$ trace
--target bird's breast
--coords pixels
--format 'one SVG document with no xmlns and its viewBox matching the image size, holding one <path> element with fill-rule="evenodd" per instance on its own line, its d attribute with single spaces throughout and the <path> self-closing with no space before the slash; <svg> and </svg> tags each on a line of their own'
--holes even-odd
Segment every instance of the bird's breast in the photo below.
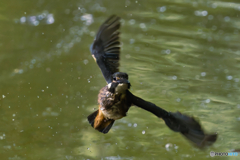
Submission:
<svg viewBox="0 0 240 160">
<path fill-rule="evenodd" d="M 108 87 L 106 86 L 100 90 L 100 92 L 98 96 L 99 109 L 103 114 L 105 118 L 115 120 L 120 119 L 125 116 L 131 104 L 129 103 L 126 95 L 126 92 L 118 93 L 120 92 L 115 93 L 111 93 L 108 89 Z"/>
</svg>

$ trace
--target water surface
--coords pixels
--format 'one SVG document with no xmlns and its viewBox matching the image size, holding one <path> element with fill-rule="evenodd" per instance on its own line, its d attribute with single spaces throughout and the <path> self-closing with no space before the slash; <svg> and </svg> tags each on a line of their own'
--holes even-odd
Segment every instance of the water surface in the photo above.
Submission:
<svg viewBox="0 0 240 160">
<path fill-rule="evenodd" d="M 239 95 L 240 65 L 239 28 L 240 3 L 236 1 L 211 1 L 183 0 L 113 1 L 74 0 L 68 1 L 59 0 L 54 2 L 41 0 L 33 1 L 16 1 L 2 2 L 0 9 L 0 46 L 1 50 L 0 59 L 1 66 L 0 75 L 0 103 L 1 109 L 0 150 L 1 160 L 56 159 L 157 159 L 211 159 L 209 151 L 224 152 L 239 148 L 240 136 L 240 102 Z M 86 117 L 97 108 L 97 93 L 106 83 L 89 52 L 89 47 L 98 28 L 105 19 L 112 14 L 122 17 L 121 38 L 122 43 L 121 60 L 121 71 L 128 72 L 132 86 L 131 92 L 169 111 L 179 111 L 197 117 L 207 132 L 217 132 L 219 136 L 217 142 L 212 146 L 203 150 L 194 147 L 178 133 L 174 133 L 165 126 L 164 122 L 147 112 L 135 107 L 130 109 L 127 117 L 117 121 L 109 133 L 104 135 L 94 130 L 88 123 Z"/>
</svg>

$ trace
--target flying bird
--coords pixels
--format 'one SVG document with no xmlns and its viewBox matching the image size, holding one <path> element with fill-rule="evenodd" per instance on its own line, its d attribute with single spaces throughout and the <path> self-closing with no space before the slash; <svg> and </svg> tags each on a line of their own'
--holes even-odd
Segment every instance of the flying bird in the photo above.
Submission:
<svg viewBox="0 0 240 160">
<path fill-rule="evenodd" d="M 211 134 L 206 134 L 203 130 L 200 124 L 194 118 L 179 112 L 169 112 L 161 108 L 150 102 L 144 100 L 132 94 L 129 90 L 131 85 L 128 79 L 128 74 L 123 72 L 119 72 L 120 47 L 120 43 L 119 38 L 120 33 L 119 31 L 121 23 L 120 22 L 120 17 L 112 15 L 101 25 L 97 33 L 93 43 L 91 44 L 90 49 L 92 56 L 98 65 L 107 83 L 100 91 L 98 95 L 98 110 L 97 110 L 88 116 L 88 120 L 92 127 L 101 132 L 105 134 L 109 132 L 115 121 L 124 117 L 125 117 L 128 111 L 131 106 L 135 106 L 143 109 L 151 113 L 164 120 L 166 125 L 172 130 L 176 132 L 179 132 L 185 137 L 199 147 L 202 147 L 211 145 L 216 141 L 217 137 L 217 133 Z"/>
</svg>

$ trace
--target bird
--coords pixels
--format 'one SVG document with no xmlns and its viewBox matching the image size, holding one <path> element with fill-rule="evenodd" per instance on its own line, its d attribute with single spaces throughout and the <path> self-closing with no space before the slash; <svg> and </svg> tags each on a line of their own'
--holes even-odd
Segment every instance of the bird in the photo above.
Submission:
<svg viewBox="0 0 240 160">
<path fill-rule="evenodd" d="M 129 91 L 131 85 L 128 79 L 128 74 L 124 72 L 119 72 L 120 48 L 120 16 L 112 15 L 101 25 L 92 44 L 90 46 L 90 51 L 93 58 L 99 67 L 107 83 L 99 92 L 98 97 L 98 110 L 95 111 L 87 117 L 88 121 L 94 129 L 105 134 L 109 132 L 113 125 L 115 121 L 122 118 L 126 116 L 128 111 L 131 106 L 135 106 L 145 110 L 153 114 L 162 119 L 169 128 L 173 131 L 181 133 L 188 140 L 198 147 L 203 148 L 203 147 L 212 145 L 217 139 L 217 133 L 213 133 L 209 134 L 205 133 L 198 121 L 195 118 L 179 112 L 169 112 L 159 107 L 153 103 L 136 96 Z"/>
</svg>

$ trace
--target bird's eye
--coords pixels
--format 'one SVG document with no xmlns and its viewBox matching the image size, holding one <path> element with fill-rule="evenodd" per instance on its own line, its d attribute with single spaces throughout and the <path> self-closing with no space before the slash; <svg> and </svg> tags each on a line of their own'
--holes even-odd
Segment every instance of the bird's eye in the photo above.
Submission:
<svg viewBox="0 0 240 160">
<path fill-rule="evenodd" d="M 113 80 L 116 81 L 116 78 L 114 76 Z"/>
</svg>

